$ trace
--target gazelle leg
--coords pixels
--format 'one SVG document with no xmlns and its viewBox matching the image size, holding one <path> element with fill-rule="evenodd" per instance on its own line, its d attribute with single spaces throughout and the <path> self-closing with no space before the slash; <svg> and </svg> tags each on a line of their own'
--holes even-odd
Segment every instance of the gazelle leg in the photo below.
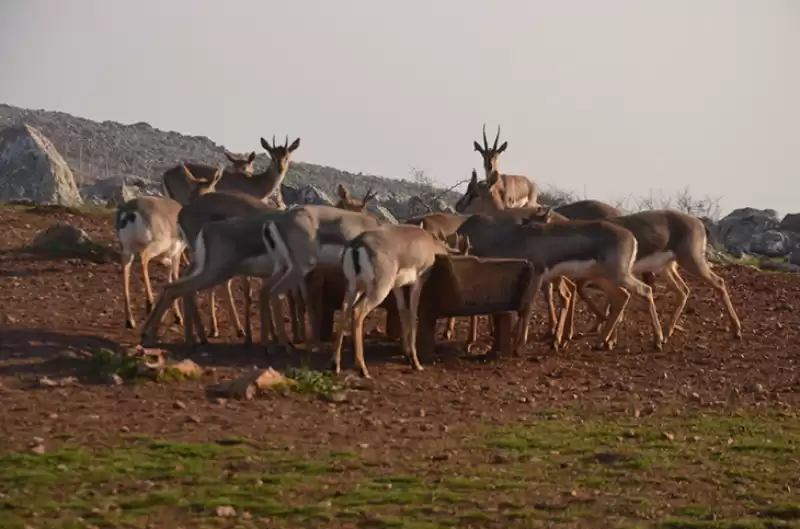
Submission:
<svg viewBox="0 0 800 529">
<path fill-rule="evenodd" d="M 175 281 L 179 278 L 180 270 L 180 254 L 173 257 L 170 264 L 171 266 L 169 281 L 171 283 Z M 174 320 L 177 325 L 184 325 L 183 317 L 179 305 L 179 300 L 177 297 L 173 302 L 173 308 Z"/>
<path fill-rule="evenodd" d="M 215 292 L 216 288 L 211 288 L 209 294 L 210 327 L 209 332 L 209 337 L 217 337 L 220 335 L 217 315 L 216 300 L 216 296 Z"/>
<path fill-rule="evenodd" d="M 409 293 L 408 314 L 407 321 L 409 325 L 409 329 L 407 333 L 410 353 L 410 358 L 413 368 L 421 372 L 423 368 L 419 361 L 416 344 L 417 340 L 417 333 L 418 311 L 422 289 L 427 278 L 417 278 L 419 279 L 409 286 Z"/>
<path fill-rule="evenodd" d="M 356 289 L 348 290 L 345 296 L 341 308 L 335 330 L 334 343 L 334 348 L 331 361 L 333 371 L 337 374 L 341 372 L 341 353 L 343 345 L 345 327 L 353 305 L 359 293 Z"/>
<path fill-rule="evenodd" d="M 697 255 L 687 259 L 680 259 L 680 265 L 691 274 L 696 276 L 712 287 L 721 299 L 726 310 L 730 321 L 730 328 L 735 339 L 742 339 L 742 328 L 741 323 L 732 304 L 724 279 L 713 272 L 705 259 L 705 255 Z"/>
<path fill-rule="evenodd" d="M 149 252 L 146 250 L 140 254 L 140 258 L 143 278 L 145 286 L 147 299 L 146 300 L 146 311 L 148 314 L 152 312 L 154 303 L 154 298 L 149 273 L 149 265 L 152 258 Z"/>
<path fill-rule="evenodd" d="M 125 305 L 126 321 L 126 328 L 132 329 L 136 326 L 132 311 L 130 291 L 130 285 L 131 269 L 134 258 L 134 254 L 130 253 L 122 253 L 121 262 L 123 269 L 123 285 Z"/>
<path fill-rule="evenodd" d="M 246 334 L 236 309 L 235 303 L 232 290 L 233 279 L 231 279 L 226 282 L 226 294 L 229 310 L 234 321 L 237 337 L 244 337 Z M 249 283 L 244 275 L 242 275 L 242 286 L 246 286 L 249 287 Z"/>
<path fill-rule="evenodd" d="M 376 288 L 371 289 L 362 296 L 353 304 L 352 313 L 352 334 L 354 345 L 356 364 L 362 376 L 366 378 L 371 378 L 366 366 L 364 358 L 364 321 L 367 315 L 379 305 L 388 295 L 391 290 L 391 285 L 381 285 Z"/>
</svg>

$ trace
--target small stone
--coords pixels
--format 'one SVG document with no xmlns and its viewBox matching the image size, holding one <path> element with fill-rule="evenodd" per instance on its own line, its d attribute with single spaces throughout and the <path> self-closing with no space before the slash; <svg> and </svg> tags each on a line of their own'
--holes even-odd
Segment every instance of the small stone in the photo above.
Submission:
<svg viewBox="0 0 800 529">
<path fill-rule="evenodd" d="M 198 415 L 196 415 L 192 414 L 194 415 L 189 415 L 187 418 L 187 422 L 190 422 L 198 424 L 202 422 L 202 418 Z"/>
<path fill-rule="evenodd" d="M 505 464 L 510 462 L 511 458 L 507 455 L 500 453 L 495 453 L 492 458 L 491 462 L 494 464 Z"/>
<path fill-rule="evenodd" d="M 236 510 L 231 506 L 218 506 L 215 512 L 217 517 L 226 517 L 228 518 L 237 516 Z"/>
<path fill-rule="evenodd" d="M 702 400 L 700 394 L 696 392 L 692 392 L 690 396 L 693 401 L 699 402 Z"/>
<path fill-rule="evenodd" d="M 247 512 L 243 512 L 241 515 L 241 519 L 247 521 L 252 520 L 253 517 L 251 513 Z"/>
<path fill-rule="evenodd" d="M 59 351 L 56 355 L 57 358 L 62 359 L 73 360 L 81 358 L 76 352 L 68 349 Z"/>
<path fill-rule="evenodd" d="M 187 409 L 187 405 L 183 402 L 179 400 L 175 400 L 173 404 L 173 407 L 177 409 Z"/>
<path fill-rule="evenodd" d="M 419 429 L 424 432 L 431 431 L 433 428 L 432 424 L 424 423 L 422 424 L 420 424 Z"/>
<path fill-rule="evenodd" d="M 38 380 L 38 384 L 42 387 L 55 387 L 59 384 L 49 378 L 49 377 L 46 376 L 42 377 Z"/>
<path fill-rule="evenodd" d="M 420 408 L 418 411 L 418 416 L 420 417 L 424 417 L 426 416 L 426 412 L 425 409 Z"/>
<path fill-rule="evenodd" d="M 30 452 L 36 454 L 41 455 L 45 453 L 46 449 L 44 445 L 42 444 L 37 444 L 30 448 Z"/>
<path fill-rule="evenodd" d="M 108 385 L 117 386 L 122 385 L 124 382 L 122 378 L 122 377 L 115 373 L 107 376 L 106 382 Z"/>
<path fill-rule="evenodd" d="M 369 448 L 369 444 L 365 443 L 361 443 L 358 445 L 361 449 L 365 449 Z"/>
<path fill-rule="evenodd" d="M 673 441 L 675 436 L 674 435 L 673 433 L 669 432 L 665 432 L 664 434 L 663 432 L 663 437 L 668 440 Z"/>
<path fill-rule="evenodd" d="M 348 398 L 347 393 L 343 391 L 335 391 L 324 395 L 324 399 L 331 403 L 340 403 L 347 402 Z"/>
<path fill-rule="evenodd" d="M 58 418 L 58 414 L 56 413 L 51 413 L 49 416 L 50 419 L 53 420 L 57 419 Z"/>
</svg>

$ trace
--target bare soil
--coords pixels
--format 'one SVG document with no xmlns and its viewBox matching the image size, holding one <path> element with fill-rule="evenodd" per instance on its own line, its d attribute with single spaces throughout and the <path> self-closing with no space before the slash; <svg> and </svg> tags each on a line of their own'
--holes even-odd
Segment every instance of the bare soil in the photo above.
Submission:
<svg viewBox="0 0 800 529">
<path fill-rule="evenodd" d="M 779 474 L 797 463 L 800 446 L 796 410 L 800 394 L 800 276 L 762 272 L 747 266 L 716 267 L 726 282 L 745 331 L 742 341 L 731 339 L 722 303 L 709 288 L 687 277 L 692 292 L 680 330 L 660 353 L 652 350 L 647 312 L 633 301 L 613 352 L 597 352 L 583 338 L 556 355 L 542 343 L 530 343 L 525 355 L 479 362 L 465 353 L 458 341 L 440 346 L 434 357 L 422 358 L 424 372 L 413 372 L 394 345 L 368 345 L 366 357 L 374 382 L 361 382 L 353 375 L 350 355 L 345 350 L 344 396 L 339 403 L 320 396 L 281 391 L 250 402 L 209 400 L 204 387 L 255 366 L 282 369 L 292 365 L 325 371 L 328 353 L 265 354 L 262 348 L 241 346 L 224 305 L 220 303 L 221 336 L 191 357 L 209 371 L 201 380 L 157 383 L 96 384 L 86 378 L 87 356 L 99 348 L 117 349 L 138 343 L 138 330 L 125 329 L 120 265 L 21 252 L 38 232 L 60 219 L 84 229 L 96 242 L 115 245 L 112 213 L 11 206 L 0 208 L 0 458 L 0 502 L 10 513 L 6 526 L 206 527 L 411 527 L 646 526 L 655 523 L 689 527 L 746 519 L 750 525 L 798 523 L 800 509 L 758 518 L 783 489 L 788 502 L 800 484 L 795 473 Z M 250 461 L 261 461 L 267 475 L 289 457 L 308 462 L 351 453 L 355 466 L 313 474 L 314 479 L 271 489 L 269 494 L 289 494 L 268 502 L 295 505 L 293 512 L 259 511 L 259 502 L 240 504 L 230 519 L 205 500 L 140 505 L 124 518 L 97 513 L 99 496 L 71 506 L 67 499 L 36 507 L 35 494 L 52 495 L 57 478 L 43 485 L 31 474 L 10 476 L 14 466 L 41 470 L 27 452 L 33 444 L 43 444 L 47 453 L 79 448 L 87 459 L 53 459 L 49 467 L 107 460 L 123 448 L 132 461 L 154 457 L 154 441 L 196 447 L 231 438 L 246 440 Z M 742 418 L 765 429 L 790 428 L 781 434 L 785 460 L 767 456 L 752 467 L 771 472 L 787 486 L 744 499 L 723 483 L 691 488 L 710 474 L 707 465 L 690 463 L 698 454 L 676 453 L 684 481 L 664 475 L 634 488 L 647 498 L 647 508 L 607 509 L 631 500 L 618 475 L 576 483 L 572 457 L 562 466 L 567 447 L 580 445 L 593 454 L 603 446 L 628 443 L 628 449 L 654 458 L 666 428 L 688 430 L 678 439 L 690 443 L 690 428 L 706 428 L 722 448 L 739 425 L 697 426 L 703 417 Z M 475 478 L 496 488 L 467 487 L 448 501 L 430 495 L 431 483 L 461 475 L 471 468 Z M 510 496 L 498 493 L 496 472 L 485 467 L 505 464 L 524 486 Z M 337 499 L 360 485 L 376 488 L 373 500 L 348 505 Z M 178 355 L 182 329 L 165 325 L 160 334 L 166 348 Z M 144 321 L 144 287 L 135 267 L 133 287 L 137 322 Z M 663 324 L 675 301 L 661 284 L 655 293 Z M 45 375 L 54 381 L 73 375 L 79 380 L 61 387 L 39 387 L 36 381 Z M 193 454 L 204 461 L 227 462 L 233 454 L 212 451 Z M 598 444 L 586 444 L 588 423 L 609 434 Z M 166 270 L 154 263 L 151 271 L 156 295 L 166 278 Z M 513 444 L 538 432 L 553 432 L 548 442 Z M 650 429 L 651 437 L 624 436 L 638 424 Z M 538 309 L 532 336 L 544 330 L 545 312 Z M 590 322 L 583 306 L 576 319 L 582 327 Z M 758 430 L 750 433 L 760 447 L 768 441 Z M 467 321 L 457 322 L 459 340 L 466 336 Z M 72 480 L 92 482 L 86 468 Z M 223 463 L 202 472 L 231 472 Z M 382 318 L 372 316 L 368 329 L 384 325 Z M 652 446 L 629 444 L 637 438 L 657 443 Z M 229 492 L 226 505 L 238 506 L 235 494 Z M 613 487 L 619 499 L 601 499 Z M 408 503 L 392 496 L 406 490 Z M 480 339 L 488 341 L 484 320 Z M 567 503 L 571 510 L 547 508 Z M 137 449 L 142 438 L 152 444 Z M 563 420 L 554 431 L 553 420 Z"/>
</svg>

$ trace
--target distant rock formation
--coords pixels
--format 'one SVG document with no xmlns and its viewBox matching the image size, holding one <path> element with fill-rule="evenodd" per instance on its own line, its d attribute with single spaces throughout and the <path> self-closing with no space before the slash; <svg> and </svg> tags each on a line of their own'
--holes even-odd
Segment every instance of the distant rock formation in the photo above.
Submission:
<svg viewBox="0 0 800 529">
<path fill-rule="evenodd" d="M 39 130 L 32 126 L 25 124 L 20 126 L 10 127 L 0 130 L 0 201 L 27 199 L 43 204 L 56 204 L 73 207 L 82 205 L 83 201 L 76 185 L 72 172 L 66 162 L 53 145 Z"/>
</svg>

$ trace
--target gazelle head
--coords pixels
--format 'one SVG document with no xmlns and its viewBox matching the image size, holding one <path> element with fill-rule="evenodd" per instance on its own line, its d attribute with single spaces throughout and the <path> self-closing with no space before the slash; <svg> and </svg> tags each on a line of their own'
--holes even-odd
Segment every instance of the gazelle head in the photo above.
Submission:
<svg viewBox="0 0 800 529">
<path fill-rule="evenodd" d="M 225 156 L 231 163 L 233 171 L 248 176 L 252 176 L 253 172 L 253 163 L 257 154 L 253 151 L 247 157 L 241 158 L 233 156 L 226 152 Z"/>
<path fill-rule="evenodd" d="M 196 178 L 185 165 L 181 163 L 186 179 L 192 185 L 192 190 L 190 196 L 190 201 L 205 194 L 216 192 L 216 186 L 224 174 L 224 166 L 220 166 L 210 180 Z"/>
<path fill-rule="evenodd" d="M 465 256 L 471 254 L 472 248 L 469 237 L 466 235 L 455 232 L 444 238 L 444 242 L 448 248 L 449 253 L 453 255 L 463 255 Z"/>
<path fill-rule="evenodd" d="M 480 153 L 482 157 L 484 170 L 487 180 L 492 172 L 498 172 L 498 156 L 507 149 L 507 142 L 503 142 L 498 148 L 500 129 L 498 124 L 497 133 L 492 148 L 489 147 L 486 135 L 486 126 L 484 123 L 482 131 L 483 146 L 476 141 L 473 143 L 474 149 Z"/>
<path fill-rule="evenodd" d="M 262 137 L 261 142 L 262 147 L 268 152 L 273 165 L 281 174 L 285 174 L 288 169 L 291 158 L 291 154 L 300 146 L 300 138 L 298 138 L 289 146 L 287 134 L 284 145 L 277 145 L 273 134 L 272 145 Z"/>
<path fill-rule="evenodd" d="M 455 206 L 456 211 L 461 214 L 492 213 L 505 209 L 505 205 L 503 200 L 504 192 L 504 183 L 495 170 L 490 173 L 485 181 L 478 181 L 477 171 L 473 169 L 470 182 L 464 194 L 458 201 Z"/>
<path fill-rule="evenodd" d="M 377 194 L 373 192 L 372 188 L 369 189 L 362 199 L 354 198 L 343 184 L 338 184 L 336 190 L 339 200 L 334 206 L 338 208 L 352 211 L 363 212 L 366 208 L 369 201 L 374 199 Z"/>
</svg>

